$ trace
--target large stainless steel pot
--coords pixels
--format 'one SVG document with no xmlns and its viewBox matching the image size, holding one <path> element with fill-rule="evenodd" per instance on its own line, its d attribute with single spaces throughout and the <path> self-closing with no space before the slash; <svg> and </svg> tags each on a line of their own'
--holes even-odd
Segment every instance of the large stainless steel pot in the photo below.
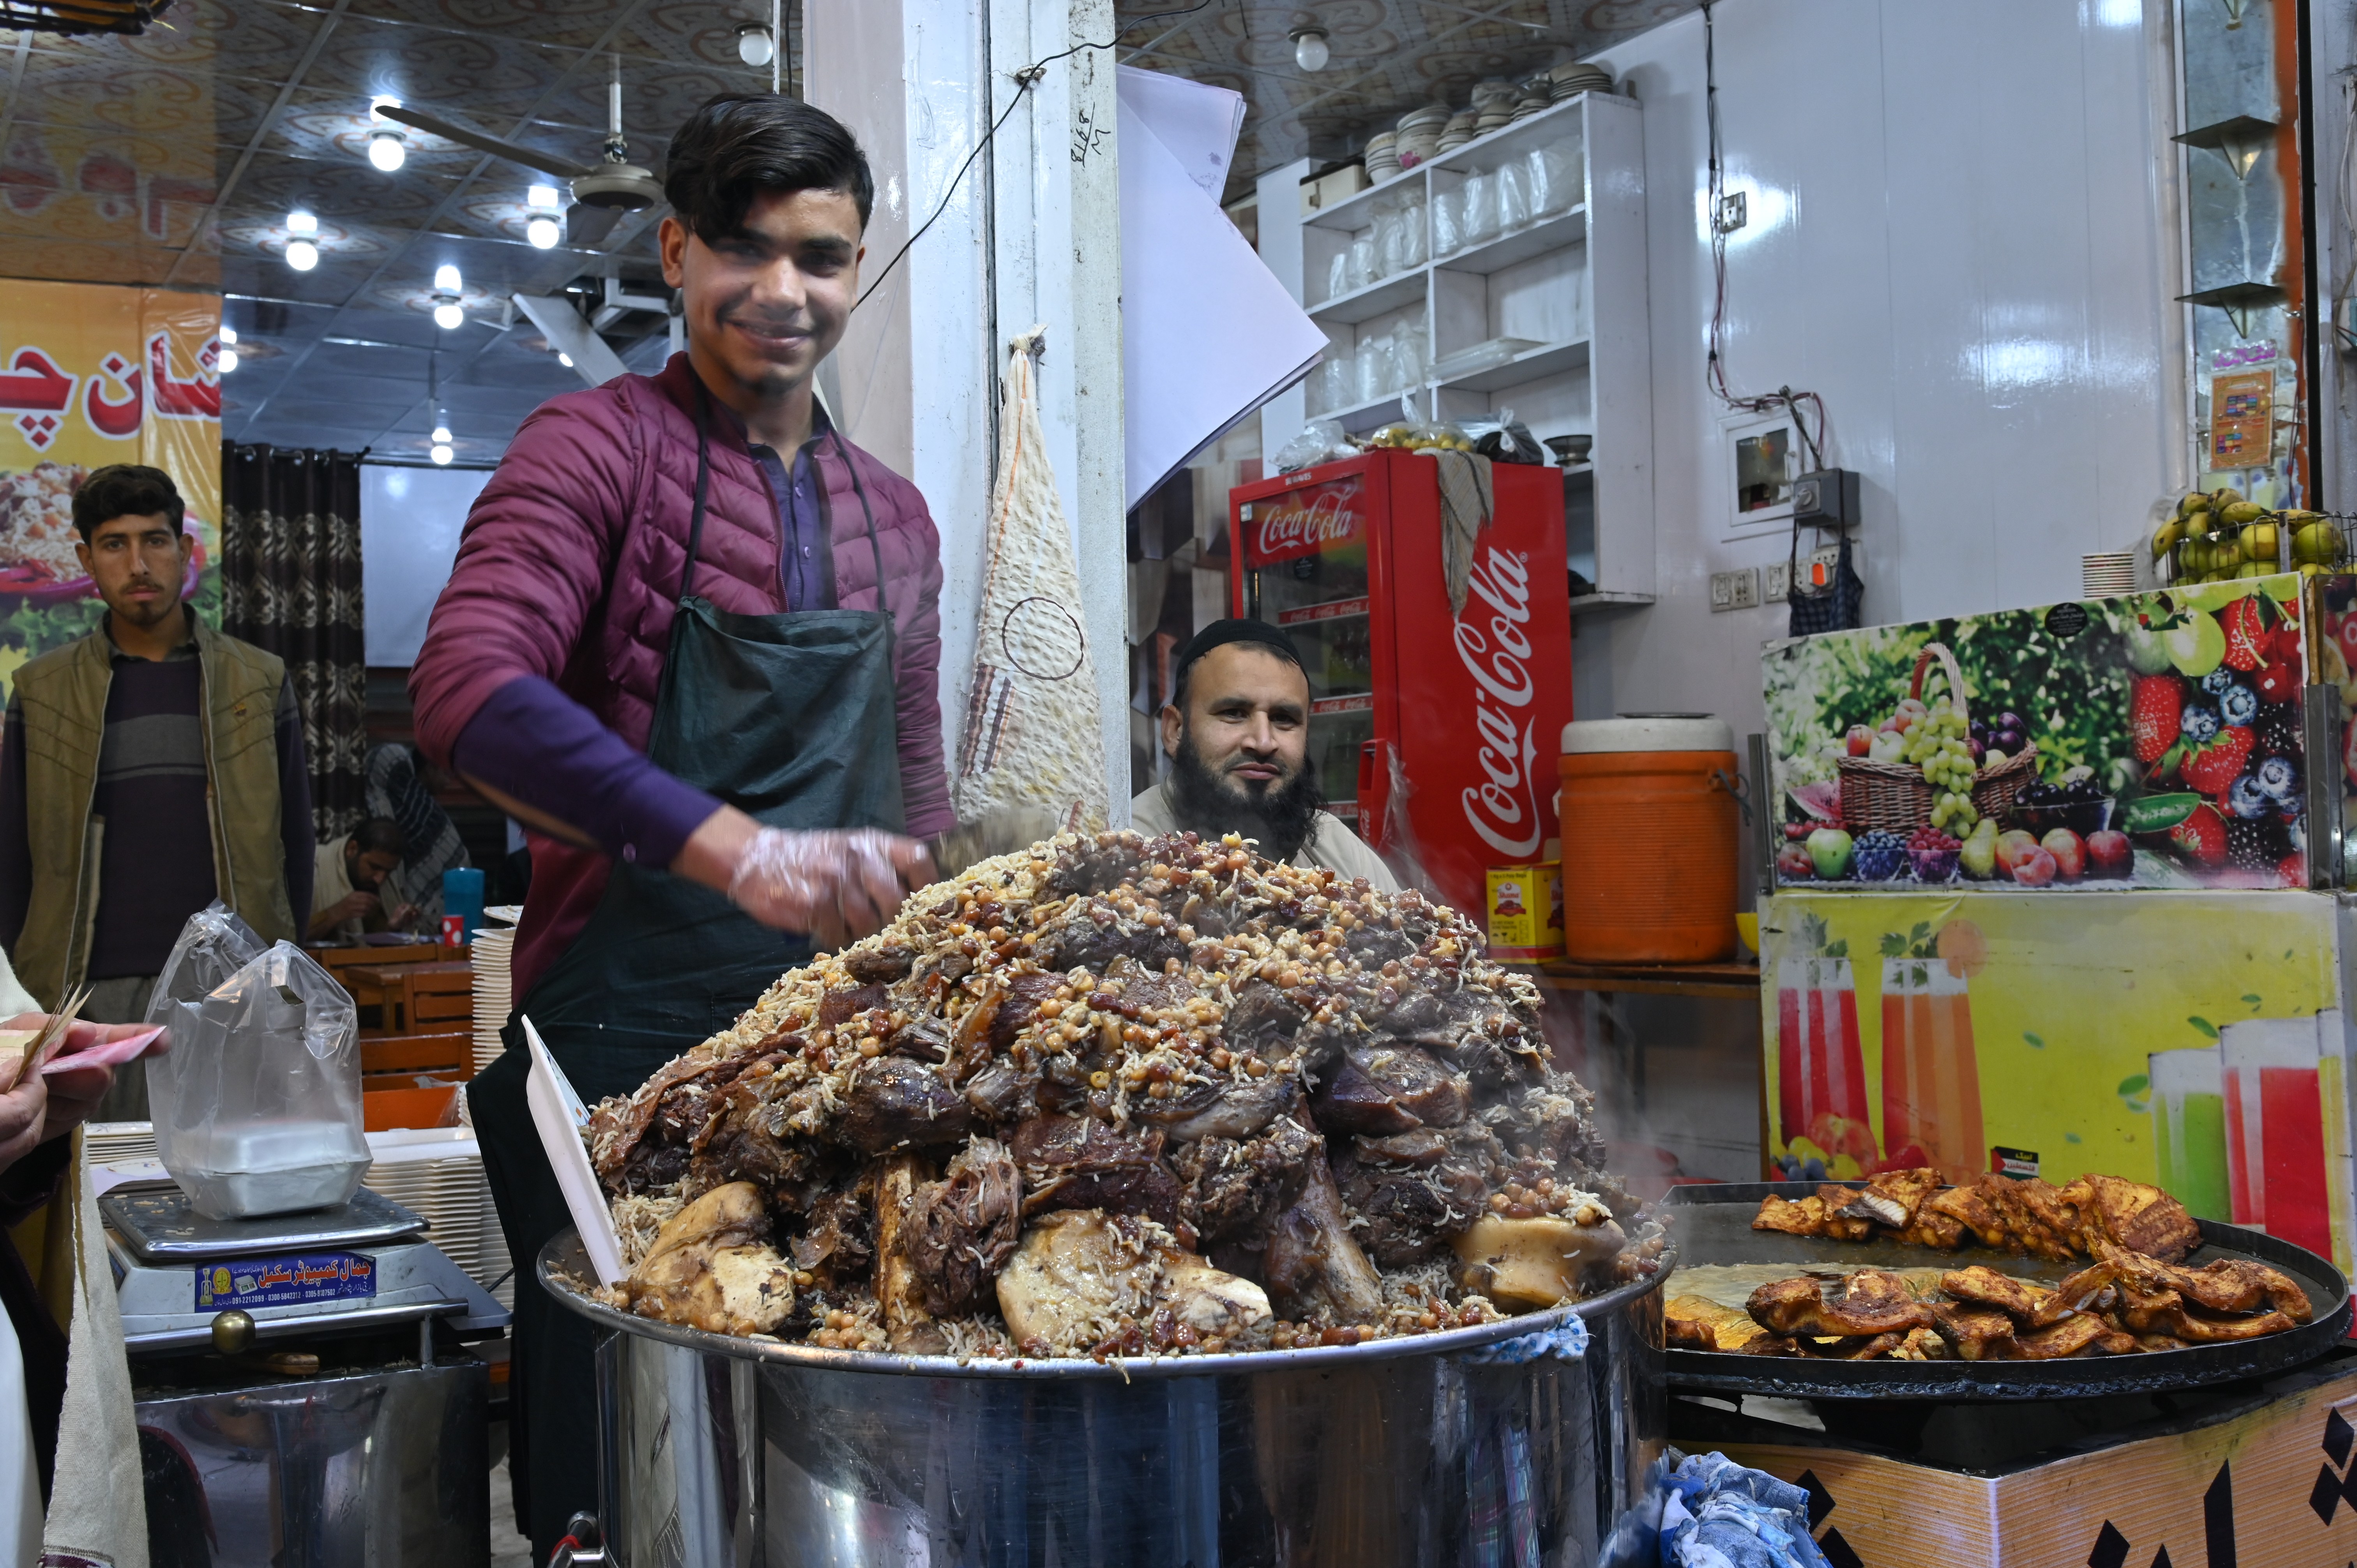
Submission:
<svg viewBox="0 0 2357 1568">
<path fill-rule="evenodd" d="M 1665 1432 L 1661 1287 L 1675 1254 L 1652 1279 L 1569 1307 L 1487 1326 L 1353 1347 L 1124 1362 L 1002 1362 L 833 1351 L 706 1334 L 618 1312 L 584 1295 L 570 1281 L 591 1276 L 570 1232 L 539 1259 L 540 1277 L 558 1301 L 598 1325 L 603 1516 L 609 1560 L 634 1568 L 726 1564 L 736 1568 L 968 1568 L 1045 1564 L 1167 1568 L 1355 1568 L 1443 1564 L 1506 1568 L 1595 1568 L 1637 1561 L 1633 1523 Z M 1578 1316 L 1588 1330 L 1584 1354 L 1504 1364 L 1473 1358 Z"/>
</svg>

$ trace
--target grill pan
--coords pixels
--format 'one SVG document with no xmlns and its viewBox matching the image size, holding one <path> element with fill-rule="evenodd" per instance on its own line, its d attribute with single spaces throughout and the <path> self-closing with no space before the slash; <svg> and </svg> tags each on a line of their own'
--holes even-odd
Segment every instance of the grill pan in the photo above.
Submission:
<svg viewBox="0 0 2357 1568">
<path fill-rule="evenodd" d="M 2131 1355 L 2037 1361 L 1817 1361 L 1670 1348 L 1665 1360 L 1669 1381 L 1679 1390 L 1816 1399 L 1921 1399 L 1956 1402 L 2026 1401 L 2151 1393 L 2270 1375 L 2319 1358 L 2347 1336 L 2352 1318 L 2348 1283 L 2328 1260 L 2261 1231 L 2198 1219 L 2204 1243 L 2183 1262 L 2194 1267 L 2218 1258 L 2249 1258 L 2278 1268 L 2299 1283 L 2311 1303 L 2313 1320 L 2288 1332 L 2244 1342 Z M 1862 1243 L 1751 1230 L 1761 1199 L 1771 1195 L 1795 1199 L 1815 1193 L 1819 1182 L 1690 1185 L 1671 1189 L 1663 1208 L 1683 1266 L 1839 1262 L 1846 1269 L 1963 1268 L 1977 1262 L 2051 1284 L 2075 1268 L 1971 1245 L 1952 1252 L 1880 1235 Z M 1664 1302 L 1682 1294 L 1674 1275 L 1663 1288 Z"/>
</svg>

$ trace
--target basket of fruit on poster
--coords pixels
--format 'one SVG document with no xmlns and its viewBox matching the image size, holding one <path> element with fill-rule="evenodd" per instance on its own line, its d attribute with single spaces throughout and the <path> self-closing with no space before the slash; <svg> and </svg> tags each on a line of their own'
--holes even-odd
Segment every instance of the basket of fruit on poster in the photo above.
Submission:
<svg viewBox="0 0 2357 1568">
<path fill-rule="evenodd" d="M 2303 633 L 2303 575 L 2277 574 L 1924 623 L 1861 628 L 1771 643 L 1765 655 L 1765 695 L 1781 828 L 1774 866 L 1778 885 L 1902 890 L 1946 883 L 2031 888 L 2309 886 L 2301 693 L 2310 665 Z"/>
</svg>

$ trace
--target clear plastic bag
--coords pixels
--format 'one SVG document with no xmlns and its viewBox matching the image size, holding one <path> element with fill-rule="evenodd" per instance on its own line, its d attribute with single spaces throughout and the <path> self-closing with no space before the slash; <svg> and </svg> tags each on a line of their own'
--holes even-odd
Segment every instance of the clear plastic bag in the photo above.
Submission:
<svg viewBox="0 0 2357 1568">
<path fill-rule="evenodd" d="M 1495 174 L 1495 184 L 1499 210 L 1499 225 L 1501 232 L 1511 232 L 1528 226 L 1532 219 L 1532 207 L 1526 188 L 1526 164 L 1518 161 L 1505 164 Z"/>
<path fill-rule="evenodd" d="M 1348 249 L 1337 251 L 1329 263 L 1326 299 L 1333 299 L 1350 292 L 1351 287 L 1349 278 L 1350 258 Z"/>
<path fill-rule="evenodd" d="M 1379 276 L 1391 276 L 1405 270 L 1409 263 L 1405 257 L 1405 215 L 1397 206 L 1390 206 L 1377 212 L 1372 231 L 1376 248 L 1376 265 Z"/>
<path fill-rule="evenodd" d="M 1421 265 L 1427 260 L 1427 204 L 1420 196 L 1410 199 L 1404 209 L 1402 229 L 1404 267 L 1411 268 Z"/>
<path fill-rule="evenodd" d="M 1447 257 L 1461 248 L 1464 242 L 1462 231 L 1462 197 L 1457 190 L 1445 188 L 1435 191 L 1430 206 L 1432 227 L 1431 255 L 1436 258 Z"/>
<path fill-rule="evenodd" d="M 1347 279 L 1349 291 L 1353 291 L 1366 286 L 1376 280 L 1377 255 L 1372 230 L 1355 235 L 1348 252 L 1349 263 Z"/>
<path fill-rule="evenodd" d="M 1497 462 L 1538 465 L 1545 463 L 1545 453 L 1524 424 L 1517 420 L 1511 406 L 1498 409 L 1492 416 L 1462 422 L 1461 431 L 1469 441 L 1474 451 Z"/>
<path fill-rule="evenodd" d="M 1569 145 L 1551 143 L 1532 148 L 1524 159 L 1531 209 L 1535 218 L 1552 217 L 1568 211 L 1579 199 L 1579 175 Z"/>
<path fill-rule="evenodd" d="M 1359 399 L 1355 355 L 1330 350 L 1319 369 L 1316 384 L 1317 413 L 1330 413 L 1352 406 Z"/>
<path fill-rule="evenodd" d="M 173 1048 L 146 1061 L 147 1082 L 159 1158 L 199 1212 L 218 1220 L 334 1207 L 349 1200 L 371 1160 L 364 1139 L 356 1009 L 350 996 L 312 958 L 285 940 L 264 950 L 253 930 L 217 902 L 189 918 L 157 981 L 146 1020 L 168 1028 Z"/>
<path fill-rule="evenodd" d="M 1359 402 L 1367 403 L 1387 396 L 1396 390 L 1397 384 L 1392 340 L 1387 333 L 1361 338 L 1359 347 Z"/>
<path fill-rule="evenodd" d="M 1394 369 L 1400 386 L 1406 389 L 1421 388 L 1429 368 L 1426 325 L 1423 315 L 1403 321 L 1394 331 Z"/>
<path fill-rule="evenodd" d="M 1480 244 L 1497 238 L 1500 232 L 1500 212 L 1494 176 L 1487 173 L 1478 173 L 1468 177 L 1462 187 L 1463 214 L 1463 239 L 1466 244 Z"/>
<path fill-rule="evenodd" d="M 1327 421 L 1313 421 L 1278 450 L 1274 460 L 1278 473 L 1293 472 L 1354 453 L 1356 448 L 1351 446 L 1340 424 Z"/>
</svg>

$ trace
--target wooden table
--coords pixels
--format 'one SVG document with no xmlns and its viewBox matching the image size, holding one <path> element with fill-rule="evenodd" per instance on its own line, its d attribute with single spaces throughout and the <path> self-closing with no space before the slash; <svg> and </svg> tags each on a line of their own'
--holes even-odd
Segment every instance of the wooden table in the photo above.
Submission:
<svg viewBox="0 0 2357 1568">
<path fill-rule="evenodd" d="M 380 966 L 354 965 L 348 969 L 346 985 L 361 1002 L 364 987 L 382 1008 L 382 1026 L 386 1035 L 417 1033 L 431 1026 L 471 1027 L 473 970 L 468 960 L 401 963 Z"/>
</svg>

